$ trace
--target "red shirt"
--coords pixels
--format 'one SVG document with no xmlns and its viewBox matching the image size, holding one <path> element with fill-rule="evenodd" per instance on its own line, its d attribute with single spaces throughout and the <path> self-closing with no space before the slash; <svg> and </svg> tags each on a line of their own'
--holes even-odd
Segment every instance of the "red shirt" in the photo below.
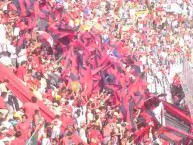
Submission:
<svg viewBox="0 0 193 145">
<path fill-rule="evenodd" d="M 52 94 L 52 90 L 50 89 L 47 91 L 48 92 L 44 94 L 43 97 L 48 99 L 48 100 L 52 101 L 53 97 Z"/>
<path fill-rule="evenodd" d="M 62 123 L 65 128 L 68 126 L 74 125 L 74 121 L 71 117 L 63 115 L 62 114 L 61 119 Z"/>
<path fill-rule="evenodd" d="M 67 137 L 64 137 L 60 140 L 60 144 L 65 145 L 69 144 L 68 143 L 68 141 Z"/>
<path fill-rule="evenodd" d="M 26 102 L 23 106 L 23 110 L 24 108 L 25 114 L 29 117 L 27 118 L 32 118 L 35 113 L 35 110 L 39 110 L 39 106 L 35 103 L 28 102 L 27 104 Z"/>
<path fill-rule="evenodd" d="M 16 139 L 12 141 L 10 145 L 25 145 L 25 143 L 23 139 L 21 138 L 16 138 Z"/>
<path fill-rule="evenodd" d="M 103 136 L 106 137 L 110 137 L 111 135 L 112 129 L 113 128 L 109 126 L 105 126 L 103 130 Z"/>
<path fill-rule="evenodd" d="M 21 122 L 16 126 L 17 130 L 21 131 L 21 137 L 19 137 L 23 140 L 27 140 L 29 138 L 30 132 L 30 125 L 29 121 L 26 120 L 25 122 Z"/>
<path fill-rule="evenodd" d="M 102 140 L 102 136 L 100 132 L 96 130 L 90 130 L 89 133 L 89 137 L 91 142 L 90 145 L 99 145 L 100 144 Z"/>
<path fill-rule="evenodd" d="M 1 96 L 0 98 L 0 109 L 5 109 L 5 103 L 3 98 Z"/>
</svg>

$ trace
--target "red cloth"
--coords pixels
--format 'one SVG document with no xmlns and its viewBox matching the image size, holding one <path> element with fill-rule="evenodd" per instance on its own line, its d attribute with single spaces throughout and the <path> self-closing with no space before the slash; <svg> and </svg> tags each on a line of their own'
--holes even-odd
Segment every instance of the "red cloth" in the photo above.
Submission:
<svg viewBox="0 0 193 145">
<path fill-rule="evenodd" d="M 27 15 L 27 11 L 25 5 L 25 0 L 18 0 L 21 12 L 22 17 L 23 16 L 26 16 Z"/>
<path fill-rule="evenodd" d="M 63 137 L 60 141 L 60 145 L 67 145 L 68 144 L 68 140 L 67 137 Z"/>
<path fill-rule="evenodd" d="M 21 138 L 16 138 L 16 139 L 12 141 L 10 145 L 25 145 L 25 141 Z"/>
<path fill-rule="evenodd" d="M 146 126 L 146 127 L 142 129 L 135 132 L 134 134 L 137 136 L 134 141 L 135 143 L 139 143 L 142 138 L 143 137 L 147 134 L 149 133 L 150 126 Z"/>
<path fill-rule="evenodd" d="M 8 87 L 18 99 L 22 101 L 23 103 L 30 102 L 31 98 L 31 96 L 34 96 L 31 92 L 28 87 L 23 84 L 13 73 L 14 72 L 11 72 L 9 68 L 5 67 L 4 65 L 0 63 L 0 80 L 2 81 L 6 79 L 10 80 L 9 81 Z M 55 117 L 54 113 L 49 110 L 47 106 L 46 106 L 41 102 L 38 99 L 37 105 L 39 106 L 41 115 L 45 118 L 46 121 L 51 122 L 54 118 Z"/>
<path fill-rule="evenodd" d="M 61 118 L 62 123 L 65 129 L 67 126 L 71 126 L 74 125 L 75 122 L 74 121 L 72 118 L 68 116 L 62 115 Z"/>
<path fill-rule="evenodd" d="M 19 77 L 23 82 L 24 80 L 24 75 L 25 75 L 27 70 L 26 67 L 27 66 L 20 66 L 17 70 L 16 74 L 18 78 Z"/>
<path fill-rule="evenodd" d="M 129 89 L 129 94 L 130 96 L 134 96 L 134 93 L 138 91 L 141 93 L 142 96 L 144 93 L 145 88 L 147 84 L 148 83 L 144 80 L 143 80 L 139 77 L 135 79 L 137 80 L 132 84 L 130 85 L 128 89 Z"/>
<path fill-rule="evenodd" d="M 8 10 L 12 11 L 15 10 L 16 12 L 17 8 L 16 7 L 13 3 L 9 3 L 11 4 L 8 4 Z"/>
<path fill-rule="evenodd" d="M 164 101 L 162 101 L 164 106 L 165 110 L 173 115 L 177 116 L 179 119 L 189 124 L 192 124 L 193 122 L 192 118 L 187 115 L 186 115 L 184 111 L 176 107 L 171 104 L 168 103 Z"/>
</svg>

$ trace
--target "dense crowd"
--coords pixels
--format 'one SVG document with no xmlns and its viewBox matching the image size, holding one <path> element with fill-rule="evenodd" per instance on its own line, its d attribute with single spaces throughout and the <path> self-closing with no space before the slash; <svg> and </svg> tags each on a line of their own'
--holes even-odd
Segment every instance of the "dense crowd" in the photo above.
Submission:
<svg viewBox="0 0 193 145">
<path fill-rule="evenodd" d="M 40 0 L 42 1 L 16 0 L 12 1 L 6 0 L 0 2 L 0 62 L 7 66 L 34 95 L 30 97 L 32 102 L 22 103 L 14 93 L 9 88 L 9 79 L 2 80 L 0 86 L 0 145 L 32 144 L 49 145 L 81 145 L 85 144 L 96 145 L 121 145 L 146 144 L 150 145 L 167 144 L 168 140 L 160 136 L 161 132 L 154 115 L 149 115 L 146 106 L 147 100 L 151 98 L 158 98 L 174 105 L 190 113 L 188 108 L 183 98 L 185 97 L 181 86 L 180 74 L 176 74 L 174 78 L 169 76 L 173 65 L 177 65 L 182 63 L 184 57 L 191 61 L 192 57 L 193 36 L 192 25 L 192 17 L 187 15 L 168 13 L 163 9 L 161 5 L 155 3 L 122 0 L 115 1 L 69 0 Z M 36 103 L 39 99 L 42 102 L 56 115 L 50 123 L 41 114 L 40 106 Z M 172 90 L 168 89 L 168 84 L 173 86 Z M 186 141 L 191 142 L 188 138 Z"/>
</svg>

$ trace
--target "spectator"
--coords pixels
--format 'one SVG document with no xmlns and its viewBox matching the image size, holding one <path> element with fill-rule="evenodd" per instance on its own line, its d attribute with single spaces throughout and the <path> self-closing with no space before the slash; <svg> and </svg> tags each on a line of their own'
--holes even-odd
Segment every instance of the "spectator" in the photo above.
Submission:
<svg viewBox="0 0 193 145">
<path fill-rule="evenodd" d="M 35 103 L 37 103 L 37 98 L 33 96 L 31 98 L 31 102 L 25 103 L 22 107 L 22 108 L 29 119 L 32 119 L 33 115 L 35 114 L 35 110 L 39 110 L 39 106 Z"/>
<path fill-rule="evenodd" d="M 26 143 L 28 140 L 31 134 L 31 126 L 29 120 L 27 120 L 27 115 L 24 114 L 22 117 L 22 118 L 21 122 L 18 123 L 16 127 L 16 130 L 21 132 L 21 134 L 20 138 Z"/>
<path fill-rule="evenodd" d="M 24 145 L 25 143 L 23 139 L 24 138 L 20 138 L 21 136 L 21 132 L 19 131 L 18 130 L 15 134 L 15 138 L 13 141 L 12 140 L 10 145 L 16 145 L 21 144 L 19 145 Z"/>
</svg>

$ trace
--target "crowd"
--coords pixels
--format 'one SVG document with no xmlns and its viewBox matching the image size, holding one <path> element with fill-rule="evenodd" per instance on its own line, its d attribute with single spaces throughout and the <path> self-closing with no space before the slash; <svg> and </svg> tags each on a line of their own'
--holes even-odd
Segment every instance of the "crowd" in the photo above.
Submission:
<svg viewBox="0 0 193 145">
<path fill-rule="evenodd" d="M 130 0 L 105 1 L 79 0 L 41 0 L 37 1 L 29 0 L 5 0 L 0 2 L 0 62 L 7 66 L 33 94 L 33 96 L 29 96 L 32 102 L 22 103 L 18 98 L 20 98 L 9 89 L 9 79 L 5 79 L 0 82 L 0 145 L 14 145 L 18 144 L 23 145 L 33 145 L 37 144 L 44 145 L 130 145 L 139 144 L 143 145 L 150 144 L 154 145 L 169 144 L 170 140 L 161 136 L 162 131 L 155 118 L 155 114 L 150 114 L 146 104 L 148 99 L 158 98 L 184 110 L 190 115 L 189 110 L 184 100 L 184 95 L 181 85 L 180 74 L 176 74 L 173 79 L 170 75 L 172 66 L 182 63 L 184 56 L 192 62 L 192 48 L 193 44 L 192 17 L 187 15 L 168 13 L 158 4 L 153 2 Z M 42 116 L 40 107 L 37 103 L 38 100 L 42 102 L 54 113 L 55 117 L 50 123 Z M 192 143 L 192 139 L 184 137 L 184 142 L 179 141 L 175 143 Z M 170 91 L 168 85 L 172 84 L 172 88 Z"/>
</svg>

